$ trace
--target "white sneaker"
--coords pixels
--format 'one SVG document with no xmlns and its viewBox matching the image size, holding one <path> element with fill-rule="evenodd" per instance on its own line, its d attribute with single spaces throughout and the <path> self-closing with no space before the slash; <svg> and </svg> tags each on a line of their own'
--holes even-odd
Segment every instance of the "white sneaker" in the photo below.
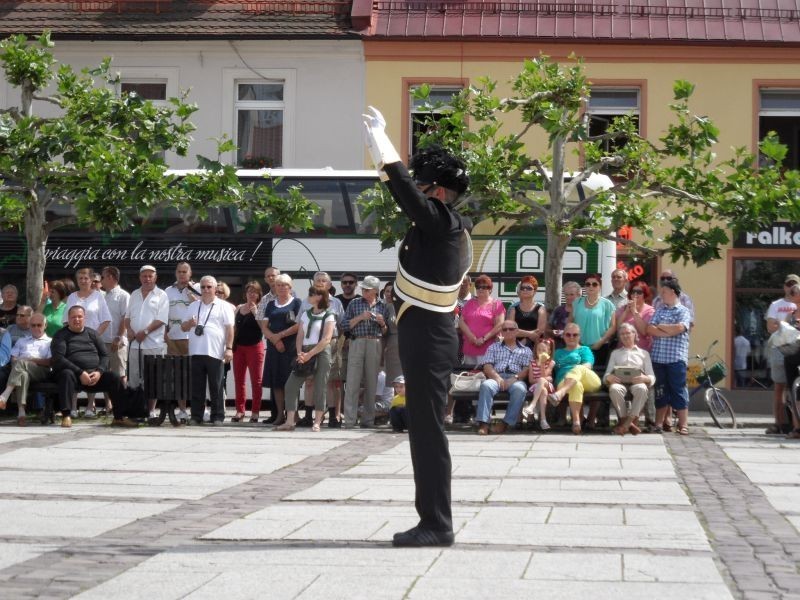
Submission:
<svg viewBox="0 0 800 600">
<path fill-rule="evenodd" d="M 543 419 L 540 422 L 540 427 L 542 431 L 546 431 L 551 429 L 551 427 L 547 421 Z"/>
<path fill-rule="evenodd" d="M 210 422 L 211 418 L 210 409 L 209 407 L 206 407 L 204 411 L 203 418 L 203 422 Z"/>
<path fill-rule="evenodd" d="M 89 419 L 93 419 L 96 418 L 96 414 L 94 410 L 92 409 L 86 409 L 83 414 L 83 418 Z"/>
<path fill-rule="evenodd" d="M 180 421 L 188 421 L 189 419 L 189 415 L 185 410 L 181 409 L 175 414 L 177 420 Z"/>
<path fill-rule="evenodd" d="M 157 411 L 153 410 L 152 409 L 149 413 L 149 419 L 156 419 L 158 418 L 158 414 Z"/>
</svg>

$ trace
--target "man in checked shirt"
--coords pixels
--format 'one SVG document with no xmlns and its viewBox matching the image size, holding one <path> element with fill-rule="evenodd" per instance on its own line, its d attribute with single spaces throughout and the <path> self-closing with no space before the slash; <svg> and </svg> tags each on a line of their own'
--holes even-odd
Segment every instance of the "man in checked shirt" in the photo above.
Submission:
<svg viewBox="0 0 800 600">
<path fill-rule="evenodd" d="M 489 347 L 483 359 L 483 371 L 487 378 L 480 386 L 476 418 L 478 425 L 478 435 L 485 435 L 489 433 L 489 424 L 494 396 L 501 391 L 507 391 L 510 397 L 504 419 L 492 427 L 491 433 L 501 434 L 516 423 L 524 402 L 528 387 L 527 382 L 528 369 L 532 360 L 532 350 L 516 339 L 518 327 L 516 321 L 506 320 L 501 327 L 502 340 L 494 343 Z"/>
<path fill-rule="evenodd" d="M 342 330 L 350 333 L 351 339 L 349 351 L 344 408 L 344 424 L 346 428 L 352 428 L 356 425 L 359 394 L 362 381 L 364 379 L 364 404 L 361 428 L 370 428 L 374 426 L 375 397 L 381 353 L 381 338 L 387 332 L 386 315 L 386 305 L 377 301 L 380 282 L 377 277 L 369 275 L 365 277 L 361 284 L 362 296 L 352 299 L 342 321 Z"/>
</svg>

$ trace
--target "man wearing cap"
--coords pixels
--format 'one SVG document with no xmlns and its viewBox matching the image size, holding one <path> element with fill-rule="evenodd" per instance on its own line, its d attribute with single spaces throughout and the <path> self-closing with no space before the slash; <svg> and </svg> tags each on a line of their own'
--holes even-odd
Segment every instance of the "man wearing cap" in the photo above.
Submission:
<svg viewBox="0 0 800 600">
<path fill-rule="evenodd" d="M 776 347 L 769 347 L 768 359 L 771 377 L 774 383 L 773 412 L 775 423 L 767 428 L 765 433 L 771 435 L 791 432 L 792 428 L 787 421 L 783 403 L 783 396 L 788 381 L 783 354 Z M 792 288 L 800 283 L 800 275 L 790 274 L 785 277 L 783 285 L 784 296 L 772 302 L 768 308 L 766 315 L 766 328 L 769 334 L 774 333 L 779 327 L 780 322 L 786 320 L 787 316 L 795 311 L 797 307 L 791 294 Z"/>
<path fill-rule="evenodd" d="M 166 350 L 166 344 L 164 338 L 165 326 L 169 319 L 170 301 L 165 291 L 157 287 L 157 275 L 155 267 L 151 265 L 145 265 L 140 268 L 139 277 L 141 286 L 131 294 L 124 320 L 124 325 L 130 344 L 130 350 L 128 363 L 129 371 L 129 386 L 135 388 L 141 385 L 143 375 L 141 371 L 145 355 L 163 356 Z M 151 419 L 155 417 L 156 398 L 148 398 L 148 409 Z"/>
<path fill-rule="evenodd" d="M 406 402 L 408 416 L 409 441 L 416 488 L 415 505 L 420 518 L 419 524 L 407 531 L 394 534 L 394 546 L 450 546 L 454 541 L 451 505 L 451 459 L 443 422 L 451 373 L 456 363 L 458 343 L 452 314 L 456 306 L 462 281 L 472 262 L 472 248 L 468 230 L 471 223 L 452 209 L 451 204 L 466 191 L 469 181 L 463 162 L 440 147 L 430 147 L 414 155 L 410 162 L 413 178 L 406 168 L 385 132 L 385 120 L 379 111 L 371 107 L 364 119 L 368 149 L 381 178 L 386 181 L 396 202 L 411 223 L 399 250 L 399 261 L 394 291 L 400 358 L 404 374 L 408 375 Z"/>
<path fill-rule="evenodd" d="M 676 280 L 662 281 L 659 293 L 662 301 L 648 324 L 647 333 L 653 337 L 651 352 L 652 365 L 656 378 L 656 394 L 655 398 L 656 418 L 656 427 L 660 428 L 668 417 L 670 407 L 676 410 L 678 415 L 678 434 L 687 435 L 689 397 L 686 383 L 691 315 L 688 308 L 681 304 L 679 300 L 681 289 Z"/>
<path fill-rule="evenodd" d="M 363 378 L 364 392 L 364 402 L 361 428 L 369 428 L 374 426 L 374 415 L 375 409 L 374 400 L 381 355 L 381 338 L 387 332 L 386 315 L 386 306 L 378 301 L 379 279 L 368 274 L 361 283 L 362 295 L 350 302 L 342 320 L 342 329 L 351 334 L 351 339 L 348 357 L 347 385 L 344 402 L 344 426 L 350 429 L 356 425 L 359 394 Z"/>
</svg>

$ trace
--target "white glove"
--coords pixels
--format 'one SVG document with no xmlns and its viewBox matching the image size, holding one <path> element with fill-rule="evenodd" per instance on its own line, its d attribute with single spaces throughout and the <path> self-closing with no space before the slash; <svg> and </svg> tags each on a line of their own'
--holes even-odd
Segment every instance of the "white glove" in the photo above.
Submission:
<svg viewBox="0 0 800 600">
<path fill-rule="evenodd" d="M 368 106 L 368 114 L 363 114 L 363 121 L 365 129 L 365 141 L 375 167 L 379 170 L 383 169 L 384 165 L 393 163 L 400 162 L 400 157 L 385 132 L 386 122 L 382 114 L 372 106 Z"/>
</svg>

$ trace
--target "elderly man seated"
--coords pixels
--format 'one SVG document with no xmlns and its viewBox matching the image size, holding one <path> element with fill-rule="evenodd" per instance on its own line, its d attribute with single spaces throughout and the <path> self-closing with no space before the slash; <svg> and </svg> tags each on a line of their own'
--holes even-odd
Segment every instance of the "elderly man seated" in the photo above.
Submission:
<svg viewBox="0 0 800 600">
<path fill-rule="evenodd" d="M 30 326 L 30 320 L 34 310 L 30 306 L 24 305 L 19 305 L 17 308 L 17 312 L 15 318 L 15 322 L 8 327 L 7 331 L 11 338 L 12 347 L 20 338 L 31 336 L 32 332 Z"/>
<path fill-rule="evenodd" d="M 17 391 L 18 417 L 17 421 L 19 426 L 26 426 L 25 405 L 30 382 L 46 381 L 50 373 L 51 340 L 45 333 L 45 316 L 40 313 L 34 313 L 30 319 L 31 336 L 22 337 L 16 342 L 11 351 L 11 361 L 12 367 L 7 386 L 0 396 L 0 409 L 4 409 L 11 395 Z"/>
<path fill-rule="evenodd" d="M 618 337 L 622 346 L 611 353 L 603 380 L 608 385 L 611 402 L 618 416 L 619 421 L 613 432 L 621 436 L 630 431 L 635 435 L 641 432 L 636 422 L 648 398 L 649 389 L 655 384 L 655 377 L 649 353 L 636 345 L 638 335 L 634 326 L 629 323 L 622 323 L 618 329 Z M 630 409 L 626 408 L 625 396 L 630 391 L 632 398 Z"/>
<path fill-rule="evenodd" d="M 121 424 L 126 406 L 120 397 L 121 385 L 119 376 L 108 369 L 109 357 L 105 344 L 95 330 L 84 325 L 85 312 L 82 306 L 76 305 L 69 308 L 67 325 L 54 335 L 51 346 L 52 356 L 52 365 L 58 387 L 59 407 L 62 414 L 61 427 L 71 427 L 72 423 L 70 415 L 72 397 L 79 387 L 93 392 L 100 391 L 108 393 L 114 408 L 115 424 Z"/>
<path fill-rule="evenodd" d="M 500 391 L 508 391 L 509 401 L 504 419 L 492 427 L 491 433 L 501 434 L 516 423 L 527 393 L 527 372 L 533 357 L 530 348 L 517 341 L 518 326 L 515 321 L 505 320 L 501 327 L 502 341 L 495 342 L 489 347 L 482 361 L 484 374 L 488 377 L 480 386 L 477 410 L 478 435 L 485 435 L 489 433 L 489 423 L 494 396 Z"/>
</svg>

